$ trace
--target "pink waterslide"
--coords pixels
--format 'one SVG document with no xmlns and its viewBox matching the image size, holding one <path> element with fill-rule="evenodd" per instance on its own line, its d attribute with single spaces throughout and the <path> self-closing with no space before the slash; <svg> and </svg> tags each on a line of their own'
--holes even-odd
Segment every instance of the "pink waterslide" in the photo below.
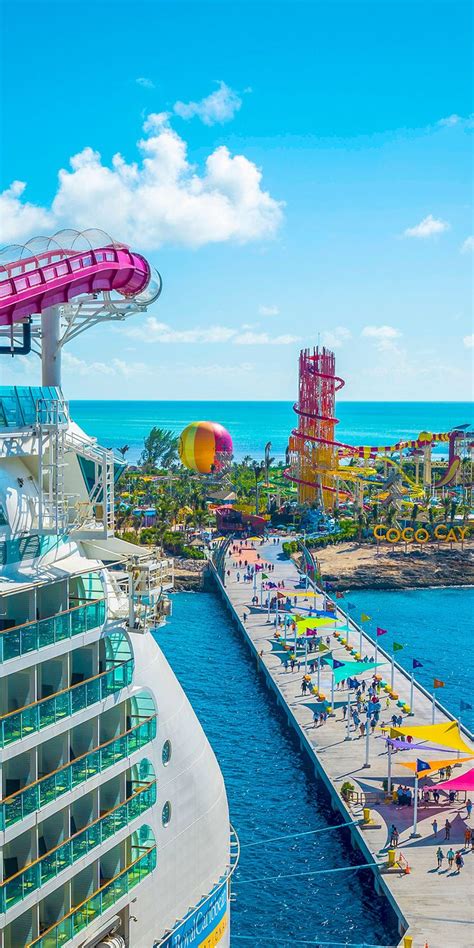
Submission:
<svg viewBox="0 0 474 948">
<path fill-rule="evenodd" d="M 7 248 L 0 252 L 0 325 L 9 325 L 21 321 L 34 314 L 39 314 L 53 305 L 66 303 L 77 296 L 105 291 L 114 291 L 127 298 L 133 298 L 148 304 L 157 298 L 161 290 L 161 279 L 143 256 L 130 250 L 127 246 L 116 242 L 103 232 L 93 231 L 64 231 L 49 238 L 35 238 L 23 247 L 19 246 Z"/>
</svg>

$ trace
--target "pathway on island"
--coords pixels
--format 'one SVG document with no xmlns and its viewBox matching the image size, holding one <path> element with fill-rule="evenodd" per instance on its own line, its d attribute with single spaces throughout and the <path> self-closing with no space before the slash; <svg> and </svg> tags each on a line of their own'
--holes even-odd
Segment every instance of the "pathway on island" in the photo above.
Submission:
<svg viewBox="0 0 474 948">
<path fill-rule="evenodd" d="M 384 803 L 382 793 L 379 802 L 371 805 L 373 822 L 379 827 L 363 830 L 363 839 L 381 868 L 386 865 L 390 826 L 395 824 L 400 834 L 397 854 L 402 853 L 411 869 L 409 874 L 398 872 L 382 875 L 389 895 L 407 922 L 414 948 L 428 944 L 430 948 L 472 948 L 474 937 L 472 898 L 474 875 L 474 851 L 463 851 L 464 867 L 459 874 L 448 869 L 446 857 L 441 872 L 437 871 L 436 850 L 440 845 L 445 855 L 450 846 L 456 851 L 464 848 L 464 835 L 467 825 L 474 831 L 474 818 L 467 823 L 466 807 L 458 803 L 441 803 L 448 798 L 440 794 L 440 805 L 420 806 L 418 812 L 417 839 L 410 838 L 413 826 L 413 808 Z M 312 696 L 302 696 L 301 690 L 304 662 L 291 673 L 271 647 L 274 636 L 274 613 L 269 624 L 266 607 L 252 606 L 251 600 L 255 593 L 252 582 L 243 582 L 244 568 L 234 568 L 239 558 L 255 563 L 257 556 L 275 566 L 267 576 L 273 583 L 284 582 L 284 591 L 293 599 L 302 577 L 294 562 L 283 557 L 280 544 L 274 544 L 271 540 L 263 545 L 257 543 L 237 556 L 232 551 L 232 543 L 226 559 L 225 593 L 240 619 L 246 614 L 245 631 L 264 665 L 338 795 L 342 784 L 348 780 L 365 793 L 382 792 L 382 782 L 387 776 L 387 755 L 385 741 L 370 734 L 369 752 L 370 768 L 364 767 L 366 756 L 366 741 L 351 724 L 350 741 L 342 706 L 347 703 L 348 693 L 346 688 L 335 691 L 335 716 L 328 717 L 326 723 L 314 727 L 312 710 L 304 705 L 317 700 Z M 455 751 L 428 750 L 392 754 L 392 780 L 395 787 L 399 784 L 413 786 L 413 774 L 400 764 L 400 760 L 415 760 L 418 753 L 424 759 L 456 759 Z M 432 703 L 415 684 L 413 717 L 404 716 L 404 725 L 427 725 L 432 723 Z M 395 668 L 394 684 L 396 692 L 410 704 L 410 677 Z M 331 635 L 331 650 L 335 659 L 351 661 L 348 651 L 333 636 L 331 628 L 320 630 L 324 637 Z M 324 606 L 322 595 L 309 590 L 307 602 L 300 594 L 294 613 L 314 605 L 321 610 Z M 393 713 L 401 713 L 395 700 L 386 707 L 386 695 L 382 691 L 380 723 L 389 722 Z M 321 669 L 321 688 L 329 701 L 331 694 L 331 671 L 328 665 Z M 374 656 L 375 643 L 363 633 L 363 655 Z M 358 649 L 360 632 L 349 621 L 351 643 Z M 354 819 L 363 819 L 363 805 L 352 805 L 350 812 Z M 342 632 L 346 627 L 346 615 L 337 609 L 337 624 Z M 471 760 L 455 768 L 452 776 L 457 776 L 473 766 Z M 445 843 L 444 823 L 448 818 L 452 825 L 450 841 Z M 378 670 L 389 682 L 391 670 L 389 662 Z M 436 709 L 436 723 L 451 720 Z M 438 836 L 434 836 L 432 822 L 436 819 L 439 825 Z M 439 777 L 434 776 L 423 783 L 435 784 Z M 256 590 L 260 599 L 260 577 Z"/>
</svg>

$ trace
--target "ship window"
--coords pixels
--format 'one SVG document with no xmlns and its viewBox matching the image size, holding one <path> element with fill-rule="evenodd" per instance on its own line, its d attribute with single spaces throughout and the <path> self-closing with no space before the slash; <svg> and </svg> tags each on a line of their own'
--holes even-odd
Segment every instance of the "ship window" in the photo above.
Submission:
<svg viewBox="0 0 474 948">
<path fill-rule="evenodd" d="M 164 805 L 162 811 L 162 823 L 164 827 L 168 826 L 170 822 L 171 816 L 171 804 L 168 800 Z"/>
<path fill-rule="evenodd" d="M 162 750 L 162 762 L 165 767 L 168 764 L 171 758 L 172 750 L 171 742 L 168 740 L 166 740 L 163 745 Z"/>
</svg>

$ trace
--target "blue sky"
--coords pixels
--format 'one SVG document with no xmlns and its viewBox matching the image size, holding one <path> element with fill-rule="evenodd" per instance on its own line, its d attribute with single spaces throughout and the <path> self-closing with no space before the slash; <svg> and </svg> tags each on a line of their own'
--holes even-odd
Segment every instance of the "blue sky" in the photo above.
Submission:
<svg viewBox="0 0 474 948">
<path fill-rule="evenodd" d="M 101 227 L 145 253 L 163 275 L 163 295 L 147 316 L 90 331 L 65 350 L 63 384 L 69 397 L 284 399 L 295 396 L 298 348 L 323 342 L 335 347 L 346 399 L 417 400 L 470 398 L 472 387 L 472 103 L 470 96 L 472 33 L 469 4 L 452 0 L 375 0 L 371 2 L 242 2 L 34 3 L 2 4 L 9 39 L 2 52 L 3 113 L 0 218 L 3 243 L 18 242 L 65 225 Z M 3 383 L 37 383 L 40 367 L 33 361 L 1 362 L 0 373 Z"/>
</svg>

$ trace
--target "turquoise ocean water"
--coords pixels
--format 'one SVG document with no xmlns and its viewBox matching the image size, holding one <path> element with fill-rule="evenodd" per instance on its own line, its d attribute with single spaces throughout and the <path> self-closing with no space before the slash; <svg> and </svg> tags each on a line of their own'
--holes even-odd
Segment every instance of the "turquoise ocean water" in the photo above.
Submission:
<svg viewBox="0 0 474 948">
<path fill-rule="evenodd" d="M 70 401 L 71 413 L 76 422 L 106 447 L 118 448 L 126 444 L 131 446 L 126 458 L 131 462 L 136 461 L 142 448 L 143 440 L 153 426 L 169 428 L 177 434 L 190 422 L 196 420 L 212 420 L 220 423 L 228 429 L 233 439 L 236 460 L 248 455 L 261 459 L 267 440 L 272 442 L 272 457 L 283 459 L 291 429 L 295 424 L 296 418 L 290 402 L 131 401 Z M 395 443 L 403 438 L 414 439 L 423 430 L 439 432 L 449 430 L 456 425 L 469 424 L 473 421 L 472 403 L 372 402 L 337 402 L 337 412 L 340 422 L 337 428 L 337 439 L 357 445 L 366 444 L 381 445 Z"/>
</svg>

